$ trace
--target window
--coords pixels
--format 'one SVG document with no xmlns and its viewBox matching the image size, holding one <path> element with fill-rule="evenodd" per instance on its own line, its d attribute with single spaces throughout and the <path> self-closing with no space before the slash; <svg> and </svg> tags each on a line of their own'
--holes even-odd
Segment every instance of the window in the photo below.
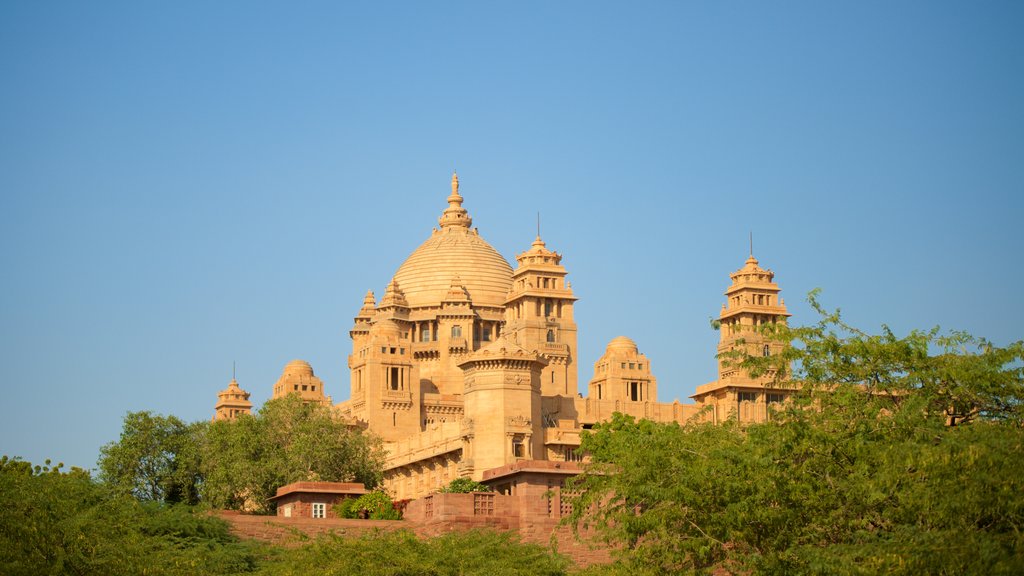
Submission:
<svg viewBox="0 0 1024 576">
<path fill-rule="evenodd" d="M 628 392 L 630 400 L 634 401 L 638 401 L 642 400 L 642 396 L 640 384 L 639 382 L 629 382 L 628 385 Z"/>
<path fill-rule="evenodd" d="M 635 363 L 629 363 L 629 367 L 630 369 L 634 369 L 635 367 Z"/>
<path fill-rule="evenodd" d="M 308 386 L 306 385 L 301 385 L 302 391 L 307 391 Z"/>
<path fill-rule="evenodd" d="M 753 402 L 757 400 L 757 392 L 740 392 L 738 396 L 740 402 L 748 401 Z"/>
<path fill-rule="evenodd" d="M 390 367 L 390 390 L 400 390 L 400 369 L 397 367 Z"/>
<path fill-rule="evenodd" d="M 555 341 L 555 335 L 553 330 L 548 330 L 546 336 L 546 341 L 549 343 L 554 343 Z"/>
<path fill-rule="evenodd" d="M 431 332 L 430 328 L 423 328 L 421 335 L 421 341 L 423 342 L 427 342 L 431 341 Z"/>
<path fill-rule="evenodd" d="M 597 396 L 598 400 L 601 400 L 602 398 L 602 385 L 598 384 L 597 387 Z"/>
<path fill-rule="evenodd" d="M 491 332 L 490 327 L 481 327 L 481 341 L 491 341 Z"/>
<path fill-rule="evenodd" d="M 457 325 L 456 326 L 452 326 L 451 331 L 451 337 L 454 338 L 460 338 L 462 335 L 461 326 Z"/>
<path fill-rule="evenodd" d="M 568 446 L 564 446 L 564 460 L 567 462 L 583 462 L 583 457 L 582 452 L 577 449 L 579 448 Z"/>
<path fill-rule="evenodd" d="M 326 518 L 326 503 L 312 503 L 312 517 L 317 519 Z"/>
<path fill-rule="evenodd" d="M 289 517 L 289 519 L 292 515 L 292 505 L 290 504 L 283 508 L 283 516 L 285 517 Z"/>
<path fill-rule="evenodd" d="M 767 393 L 766 396 L 766 400 L 768 404 L 777 403 L 782 403 L 785 399 L 785 395 L 780 393 Z"/>
<path fill-rule="evenodd" d="M 552 303 L 550 299 L 544 299 L 544 317 L 548 317 L 552 316 L 553 307 Z"/>
<path fill-rule="evenodd" d="M 513 457 L 517 458 L 521 458 L 525 457 L 525 451 L 523 439 L 523 435 L 517 435 L 513 437 L 512 444 L 512 452 Z"/>
<path fill-rule="evenodd" d="M 770 348 L 768 344 L 763 345 L 763 356 L 768 358 L 771 354 Z"/>
</svg>

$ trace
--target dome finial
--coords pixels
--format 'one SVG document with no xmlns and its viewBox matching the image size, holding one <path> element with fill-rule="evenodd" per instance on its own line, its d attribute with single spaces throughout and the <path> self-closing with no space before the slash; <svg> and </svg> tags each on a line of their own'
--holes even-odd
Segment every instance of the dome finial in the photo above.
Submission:
<svg viewBox="0 0 1024 576">
<path fill-rule="evenodd" d="M 468 229 L 472 226 L 472 221 L 467 212 L 462 206 L 463 199 L 459 192 L 459 183 L 457 173 L 453 171 L 451 183 L 451 194 L 447 199 L 449 206 L 444 211 L 439 221 L 442 230 L 448 228 L 457 227 Z"/>
</svg>

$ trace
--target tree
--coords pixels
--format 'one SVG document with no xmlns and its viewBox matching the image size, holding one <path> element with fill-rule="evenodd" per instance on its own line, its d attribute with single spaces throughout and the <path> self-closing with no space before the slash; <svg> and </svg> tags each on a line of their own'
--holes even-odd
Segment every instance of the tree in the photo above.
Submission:
<svg viewBox="0 0 1024 576">
<path fill-rule="evenodd" d="M 594 461 L 575 482 L 572 521 L 596 527 L 603 538 L 621 548 L 619 564 L 595 572 L 652 574 L 697 572 L 714 567 L 728 571 L 770 574 L 1008 574 L 1024 572 L 1024 432 L 1021 409 L 1024 398 L 1024 343 L 1000 347 L 962 333 L 914 332 L 900 339 L 884 326 L 881 335 L 870 335 L 844 324 L 838 314 L 823 311 L 812 296 L 812 303 L 823 313 L 820 323 L 807 327 L 769 326 L 773 336 L 790 343 L 782 355 L 755 359 L 738 352 L 731 357 L 756 373 L 775 373 L 804 388 L 768 423 L 743 426 L 736 423 L 658 424 L 618 415 L 583 436 L 582 445 Z"/>
<path fill-rule="evenodd" d="M 203 500 L 214 507 L 247 510 L 266 514 L 273 510 L 271 499 L 280 486 L 297 481 L 352 481 L 364 483 L 368 488 L 376 487 L 382 479 L 383 457 L 379 442 L 368 435 L 353 429 L 328 407 L 313 403 L 304 403 L 297 395 L 267 401 L 257 414 L 211 424 L 206 435 L 202 453 Z"/>
<path fill-rule="evenodd" d="M 257 566 L 258 550 L 251 544 L 238 543 L 229 533 L 227 525 L 220 520 L 182 505 L 168 506 L 153 502 L 142 503 L 130 495 L 94 481 L 81 468 L 65 472 L 60 467 L 36 466 L 4 456 L 0 461 L 0 565 L 4 574 L 17 575 L 64 574 L 95 575 L 136 575 L 234 574 L 253 571 Z"/>
<path fill-rule="evenodd" d="M 140 500 L 175 503 L 197 504 L 202 480 L 199 461 L 201 444 L 207 423 L 186 424 L 174 416 L 162 416 L 143 411 L 128 413 L 125 418 L 120 439 L 101 447 L 99 463 L 100 479 L 116 489 L 133 495 Z"/>
<path fill-rule="evenodd" d="M 353 519 L 360 518 L 360 512 L 366 511 L 365 519 L 380 520 L 400 520 L 403 512 L 391 499 L 386 492 L 377 490 L 363 495 L 355 499 L 347 499 L 336 505 L 335 511 L 340 517 Z"/>
</svg>

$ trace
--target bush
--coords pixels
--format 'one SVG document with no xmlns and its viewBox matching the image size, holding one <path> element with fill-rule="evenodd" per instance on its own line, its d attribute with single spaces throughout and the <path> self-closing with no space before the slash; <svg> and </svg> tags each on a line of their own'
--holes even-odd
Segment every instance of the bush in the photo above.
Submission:
<svg viewBox="0 0 1024 576">
<path fill-rule="evenodd" d="M 491 488 L 488 486 L 468 478 L 458 478 L 453 480 L 449 485 L 441 489 L 441 493 L 460 493 L 483 492 L 490 492 Z"/>
<path fill-rule="evenodd" d="M 384 491 L 374 491 L 353 500 L 348 499 L 334 507 L 340 517 L 349 518 L 360 518 L 360 512 L 365 510 L 368 515 L 368 519 L 381 520 L 401 520 L 402 512 Z"/>
</svg>

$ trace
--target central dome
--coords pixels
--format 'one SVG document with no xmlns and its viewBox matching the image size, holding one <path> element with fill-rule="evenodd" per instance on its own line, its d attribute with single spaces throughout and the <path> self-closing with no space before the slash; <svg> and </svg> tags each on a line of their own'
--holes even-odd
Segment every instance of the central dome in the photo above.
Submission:
<svg viewBox="0 0 1024 576">
<path fill-rule="evenodd" d="M 436 231 L 405 260 L 393 277 L 405 297 L 410 308 L 439 305 L 446 297 L 453 283 L 465 287 L 473 306 L 503 307 L 512 285 L 512 268 L 502 256 L 474 230 L 469 229 L 472 221 L 462 206 L 462 198 L 459 194 L 457 174 L 452 177 L 452 195 L 448 197 L 449 206 L 444 212 L 440 220 L 441 229 Z"/>
</svg>

